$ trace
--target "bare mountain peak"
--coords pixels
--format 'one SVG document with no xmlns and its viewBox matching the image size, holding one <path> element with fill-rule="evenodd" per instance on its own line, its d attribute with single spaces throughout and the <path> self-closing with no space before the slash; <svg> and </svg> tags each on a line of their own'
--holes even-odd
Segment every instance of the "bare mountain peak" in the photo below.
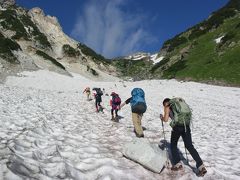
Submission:
<svg viewBox="0 0 240 180">
<path fill-rule="evenodd" d="M 62 29 L 59 23 L 57 18 L 55 16 L 45 15 L 44 11 L 40 8 L 38 7 L 34 7 L 36 8 L 32 8 L 29 12 L 29 15 L 36 18 L 47 21 L 48 22 L 56 26 L 60 29 Z"/>
<path fill-rule="evenodd" d="M 45 16 L 45 15 L 42 9 L 38 7 L 34 7 L 36 8 L 33 8 L 28 12 L 32 13 Z"/>
</svg>

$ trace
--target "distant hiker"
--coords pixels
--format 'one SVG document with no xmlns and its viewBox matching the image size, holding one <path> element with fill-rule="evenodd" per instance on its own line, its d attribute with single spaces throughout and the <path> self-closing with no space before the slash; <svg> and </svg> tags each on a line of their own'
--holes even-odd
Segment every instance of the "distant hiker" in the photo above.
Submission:
<svg viewBox="0 0 240 180">
<path fill-rule="evenodd" d="M 175 171 L 182 169 L 182 165 L 180 162 L 180 158 L 177 147 L 177 144 L 180 137 L 181 136 L 184 142 L 185 147 L 189 152 L 193 158 L 196 162 L 196 166 L 199 171 L 198 175 L 200 176 L 204 176 L 205 175 L 207 171 L 203 163 L 203 162 L 198 153 L 194 147 L 192 143 L 190 124 L 192 116 L 191 110 L 184 100 L 181 98 L 175 98 L 171 99 L 167 98 L 163 100 L 164 111 L 164 115 L 160 114 L 160 118 L 162 121 L 167 122 L 170 116 L 171 120 L 170 125 L 172 127 L 171 138 L 171 150 L 173 161 L 173 166 L 171 169 Z"/>
<path fill-rule="evenodd" d="M 121 103 L 121 99 L 118 94 L 117 94 L 114 92 L 111 93 L 112 99 L 110 100 L 111 112 L 112 117 L 111 120 L 114 121 L 118 121 L 118 109 L 121 107 L 119 107 Z M 114 115 L 114 111 L 115 113 L 115 118 Z"/>
<path fill-rule="evenodd" d="M 92 89 L 95 90 L 94 96 L 95 98 L 95 102 L 96 112 L 103 111 L 103 109 L 101 105 L 102 100 L 101 95 L 102 97 L 103 93 L 100 88 L 96 88 Z"/>
<path fill-rule="evenodd" d="M 128 98 L 124 103 L 120 105 L 120 109 L 126 104 L 130 103 L 131 104 L 132 118 L 133 123 L 134 127 L 134 131 L 137 137 L 144 137 L 142 125 L 141 127 L 141 121 L 143 114 L 146 111 L 147 107 L 145 100 L 145 95 L 144 91 L 140 88 L 134 88 L 131 92 L 132 97 Z"/>
<path fill-rule="evenodd" d="M 87 97 L 88 102 L 90 99 L 90 95 L 91 91 L 90 93 L 90 87 L 86 87 L 84 91 L 82 92 L 85 93 L 86 93 Z"/>
</svg>

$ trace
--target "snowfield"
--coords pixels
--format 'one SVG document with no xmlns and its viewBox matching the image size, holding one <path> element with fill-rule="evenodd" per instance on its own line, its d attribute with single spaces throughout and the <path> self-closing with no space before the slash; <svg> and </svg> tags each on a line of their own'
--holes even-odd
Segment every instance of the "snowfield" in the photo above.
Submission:
<svg viewBox="0 0 240 180">
<path fill-rule="evenodd" d="M 132 82 L 95 82 L 74 74 L 73 78 L 47 71 L 24 72 L 17 77 L 9 77 L 5 84 L 0 84 L 0 179 L 8 180 L 35 179 L 47 180 L 51 179 L 98 180 L 123 179 L 153 180 L 162 179 L 170 180 L 174 179 L 187 180 L 191 179 L 232 180 L 240 179 L 240 128 L 239 124 L 240 116 L 240 89 L 236 88 L 215 86 L 191 82 L 178 82 L 174 80 L 159 80 Z M 189 154 L 190 166 L 184 164 L 184 170 L 179 172 L 172 172 L 167 167 L 159 174 L 153 173 L 138 164 L 123 157 L 121 152 L 124 144 L 135 138 L 131 118 L 130 105 L 123 107 L 119 114 L 122 118 L 119 123 L 112 122 L 110 113 L 109 96 L 103 96 L 104 113 L 95 113 L 94 101 L 86 101 L 86 96 L 82 92 L 86 86 L 105 88 L 106 93 L 110 94 L 113 90 L 120 95 L 123 101 L 129 97 L 133 87 L 141 87 L 145 91 L 148 108 L 143 117 L 142 123 L 145 128 L 144 135 L 150 142 L 159 143 L 163 138 L 162 128 L 159 116 L 162 111 L 162 101 L 165 97 L 182 96 L 193 110 L 193 124 L 192 133 L 194 145 L 198 151 L 207 168 L 208 172 L 202 179 L 195 175 L 195 163 Z M 186 163 L 183 141 L 179 140 L 179 149 L 183 156 L 183 163 Z M 165 122 L 166 138 L 170 140 L 171 127 Z"/>
</svg>

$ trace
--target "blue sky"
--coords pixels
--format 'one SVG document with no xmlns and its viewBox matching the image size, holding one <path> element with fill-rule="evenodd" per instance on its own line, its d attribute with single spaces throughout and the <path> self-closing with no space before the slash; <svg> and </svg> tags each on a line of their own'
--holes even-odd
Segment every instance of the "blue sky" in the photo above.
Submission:
<svg viewBox="0 0 240 180">
<path fill-rule="evenodd" d="M 179 33 L 207 18 L 212 12 L 217 10 L 226 4 L 229 0 L 16 0 L 17 4 L 26 8 L 39 7 L 44 10 L 45 14 L 57 17 L 65 33 L 71 37 L 87 45 L 99 53 L 108 58 L 131 54 L 132 53 L 141 51 L 153 53 L 159 51 L 164 41 L 175 36 Z"/>
</svg>

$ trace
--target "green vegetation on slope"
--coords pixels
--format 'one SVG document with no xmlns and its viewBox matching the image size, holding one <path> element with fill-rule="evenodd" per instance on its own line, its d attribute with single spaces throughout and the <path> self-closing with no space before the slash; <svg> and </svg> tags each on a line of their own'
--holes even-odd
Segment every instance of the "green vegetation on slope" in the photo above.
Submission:
<svg viewBox="0 0 240 180">
<path fill-rule="evenodd" d="M 164 58 L 164 59 L 157 63 L 153 66 L 151 67 L 150 72 L 153 73 L 159 68 L 161 67 L 161 70 L 164 70 L 163 66 L 168 63 L 170 59 L 168 58 Z"/>
<path fill-rule="evenodd" d="M 185 34 L 187 33 L 181 33 L 175 36 L 175 37 L 164 42 L 163 47 L 164 50 L 166 48 L 168 52 L 172 51 L 180 45 L 181 45 L 189 41 L 191 41 L 207 33 L 212 30 L 217 28 L 222 24 L 223 24 L 225 19 L 232 17 L 233 17 L 237 14 L 240 9 L 240 1 L 238 0 L 231 0 L 227 5 L 215 12 L 213 12 L 211 16 L 206 20 L 192 27 L 185 31 L 189 33 Z"/>
<path fill-rule="evenodd" d="M 195 46 L 190 51 L 187 57 L 184 58 L 184 60 L 180 60 L 172 65 L 168 69 L 163 72 L 163 77 L 166 78 L 191 79 L 192 80 L 199 81 L 222 82 L 226 84 L 231 84 L 235 85 L 240 84 L 240 60 L 239 56 L 240 52 L 240 32 L 238 28 L 240 21 L 240 17 L 236 17 L 225 20 L 225 22 L 215 30 L 207 33 L 198 38 Z M 222 35 L 224 36 L 218 45 L 214 40 Z"/>
<path fill-rule="evenodd" d="M 0 18 L 2 21 L 0 23 L 3 28 L 9 30 L 15 31 L 17 33 L 11 38 L 17 39 L 24 38 L 22 39 L 28 40 L 28 36 L 23 24 L 18 18 L 18 16 L 15 10 L 11 9 L 8 9 L 4 11 L 0 11 Z"/>
<path fill-rule="evenodd" d="M 75 49 L 68 44 L 64 44 L 62 48 L 65 55 L 66 55 L 70 57 L 76 57 L 80 55 L 80 54 L 79 50 Z"/>
<path fill-rule="evenodd" d="M 8 10 L 0 11 L 0 20 L 2 20 L 0 23 L 1 25 L 4 29 L 9 30 L 16 32 L 16 34 L 11 38 L 18 40 L 20 39 L 29 40 L 32 38 L 40 44 L 41 48 L 51 48 L 51 45 L 44 34 L 40 32 L 36 25 L 32 22 L 31 18 L 26 14 L 25 13 L 18 15 L 15 9 L 6 9 Z M 28 30 L 28 31 L 26 30 L 27 28 Z"/>
<path fill-rule="evenodd" d="M 93 61 L 98 64 L 102 63 L 106 65 L 111 63 L 110 62 L 110 61 L 104 58 L 102 55 L 98 54 L 90 48 L 87 46 L 81 43 L 80 44 L 79 42 L 78 47 L 81 51 L 82 53 L 88 56 L 92 57 Z"/>
<path fill-rule="evenodd" d="M 148 71 L 149 71 L 152 64 L 150 61 L 140 60 L 133 60 L 123 59 L 119 59 L 117 60 L 113 60 L 112 63 L 117 69 L 119 71 L 120 71 L 122 76 L 128 76 L 132 77 L 136 80 L 144 79 L 147 78 Z"/>
<path fill-rule="evenodd" d="M 65 70 L 65 67 L 55 59 L 50 56 L 42 51 L 38 50 L 37 49 L 36 54 L 44 58 L 45 59 L 50 61 L 54 64 L 60 68 Z"/>
<path fill-rule="evenodd" d="M 87 66 L 87 71 L 90 71 L 94 76 L 98 76 L 99 75 L 96 70 L 95 70 L 89 66 Z"/>
<path fill-rule="evenodd" d="M 19 64 L 19 62 L 12 52 L 13 51 L 21 50 L 20 46 L 14 41 L 8 38 L 5 38 L 0 32 L 0 57 L 1 57 L 5 60 L 11 63 L 15 64 Z"/>
</svg>

